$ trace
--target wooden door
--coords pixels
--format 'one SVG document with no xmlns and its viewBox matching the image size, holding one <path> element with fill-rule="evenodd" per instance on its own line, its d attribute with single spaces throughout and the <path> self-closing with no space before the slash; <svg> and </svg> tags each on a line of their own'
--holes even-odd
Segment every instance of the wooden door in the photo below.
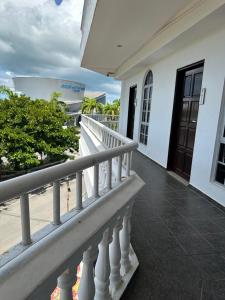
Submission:
<svg viewBox="0 0 225 300">
<path fill-rule="evenodd" d="M 131 139 L 133 139 L 134 124 L 135 116 L 135 110 L 136 100 L 137 86 L 134 86 L 130 88 L 129 103 L 128 113 L 127 130 L 127 137 Z"/>
<path fill-rule="evenodd" d="M 202 80 L 203 72 L 203 65 L 199 66 L 199 64 L 191 69 L 189 68 L 178 73 L 176 92 L 174 107 L 173 121 L 171 142 L 170 147 L 171 152 L 170 163 L 170 168 L 179 175 L 189 180 L 191 171 L 192 161 L 195 139 L 199 106 L 199 102 L 201 91 Z"/>
</svg>

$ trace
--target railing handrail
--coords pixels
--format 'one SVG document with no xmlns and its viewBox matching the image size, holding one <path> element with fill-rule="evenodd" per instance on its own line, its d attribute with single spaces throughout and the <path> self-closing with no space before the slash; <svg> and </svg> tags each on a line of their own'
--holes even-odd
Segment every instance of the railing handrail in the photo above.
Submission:
<svg viewBox="0 0 225 300">
<path fill-rule="evenodd" d="M 91 118 L 86 115 L 82 115 L 83 118 L 87 118 L 88 119 L 101 128 L 106 132 L 110 133 L 113 136 L 118 139 L 122 142 L 124 143 L 122 144 L 128 144 L 135 143 L 136 147 L 137 146 L 139 145 L 131 139 L 130 139 L 126 137 L 125 137 L 119 133 L 105 126 L 101 123 L 97 121 L 92 118 Z"/>
<path fill-rule="evenodd" d="M 51 167 L 31 173 L 14 178 L 0 183 L 0 203 L 4 202 L 10 199 L 32 191 L 52 182 L 66 177 L 76 173 L 77 172 L 94 166 L 95 165 L 122 154 L 135 150 L 138 144 L 132 141 L 125 145 L 116 148 L 110 149 L 83 157 L 77 159 L 73 161 L 66 162 L 56 166 Z M 108 128 L 103 128 L 108 131 L 113 131 L 113 134 L 117 135 L 117 133 L 112 130 Z M 105 127 L 104 125 L 100 124 L 101 125 Z"/>
</svg>

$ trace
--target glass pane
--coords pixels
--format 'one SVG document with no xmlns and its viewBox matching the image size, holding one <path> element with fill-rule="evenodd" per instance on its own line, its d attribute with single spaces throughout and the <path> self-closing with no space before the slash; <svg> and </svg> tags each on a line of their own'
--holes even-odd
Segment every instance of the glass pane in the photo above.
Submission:
<svg viewBox="0 0 225 300">
<path fill-rule="evenodd" d="M 149 99 L 148 104 L 148 111 L 152 110 L 151 109 L 151 101 Z"/>
<path fill-rule="evenodd" d="M 220 144 L 219 159 L 217 159 L 221 162 L 225 163 L 225 145 L 224 144 Z"/>
<path fill-rule="evenodd" d="M 149 71 L 146 77 L 145 84 L 146 85 L 148 85 L 152 83 L 153 81 L 153 76 L 152 71 Z"/>
<path fill-rule="evenodd" d="M 150 112 L 148 110 L 147 115 L 147 123 L 149 123 Z"/>
<path fill-rule="evenodd" d="M 149 89 L 149 99 L 153 98 L 152 97 L 152 86 L 150 86 Z"/>
<path fill-rule="evenodd" d="M 202 73 L 197 73 L 199 74 L 196 74 L 194 78 L 194 82 L 193 95 L 195 96 L 199 96 L 201 92 L 202 78 Z"/>
<path fill-rule="evenodd" d="M 142 112 L 142 122 L 145 122 L 146 112 Z"/>
<path fill-rule="evenodd" d="M 145 135 L 144 140 L 144 144 L 147 145 L 147 135 Z"/>
<path fill-rule="evenodd" d="M 184 97 L 189 97 L 191 94 L 191 84 L 192 76 L 190 75 L 191 76 L 186 76 L 184 80 Z"/>
<path fill-rule="evenodd" d="M 147 87 L 145 88 L 144 89 L 144 99 L 148 99 L 148 87 Z"/>
</svg>

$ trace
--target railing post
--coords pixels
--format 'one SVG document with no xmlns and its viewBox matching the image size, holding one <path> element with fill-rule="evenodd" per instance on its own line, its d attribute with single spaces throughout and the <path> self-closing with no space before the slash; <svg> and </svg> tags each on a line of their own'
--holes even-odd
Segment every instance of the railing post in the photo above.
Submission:
<svg viewBox="0 0 225 300">
<path fill-rule="evenodd" d="M 60 216 L 60 181 L 58 180 L 54 182 L 53 183 L 53 224 L 55 225 L 59 225 L 61 223 Z"/>
<path fill-rule="evenodd" d="M 109 249 L 110 257 L 110 264 L 111 268 L 110 279 L 110 290 L 113 295 L 120 285 L 122 281 L 121 275 L 120 272 L 120 267 L 121 253 L 120 244 L 119 233 L 122 228 L 122 222 L 121 218 L 118 218 L 117 222 L 113 230 L 113 239 Z"/>
<path fill-rule="evenodd" d="M 97 198 L 99 197 L 99 164 L 95 164 L 97 165 L 94 165 L 94 197 Z"/>
<path fill-rule="evenodd" d="M 59 276 L 57 281 L 57 285 L 60 289 L 60 300 L 73 300 L 73 296 L 72 289 L 73 286 L 76 281 L 76 277 L 75 273 L 72 273 L 68 268 L 63 274 Z"/>
<path fill-rule="evenodd" d="M 83 208 L 82 205 L 82 171 L 78 171 L 77 173 L 76 171 L 76 191 L 75 208 L 77 210 L 81 210 Z"/>
<path fill-rule="evenodd" d="M 109 282 L 110 271 L 109 250 L 109 244 L 111 241 L 111 231 L 108 229 L 104 232 L 102 240 L 99 245 L 99 252 L 95 270 L 95 288 L 96 288 L 94 300 L 107 300 L 111 299 L 109 291 L 109 286 L 110 280 Z"/>
<path fill-rule="evenodd" d="M 122 155 L 119 155 L 118 159 L 118 163 L 117 176 L 117 182 L 120 183 L 121 182 L 122 170 Z"/>
<path fill-rule="evenodd" d="M 108 160 L 107 171 L 107 188 L 108 190 L 112 189 L 112 159 L 110 159 Z"/>
<path fill-rule="evenodd" d="M 129 177 L 130 175 L 131 160 L 131 152 L 129 152 L 127 153 L 127 157 L 126 172 L 126 176 Z"/>
<path fill-rule="evenodd" d="M 20 196 L 20 200 L 21 216 L 22 237 L 22 244 L 25 245 L 29 245 L 31 242 L 30 225 L 30 221 L 29 202 L 29 196 L 28 194 L 24 194 Z"/>
<path fill-rule="evenodd" d="M 120 232 L 120 236 L 121 256 L 121 274 L 124 275 L 130 270 L 131 266 L 130 257 L 129 259 L 130 247 L 130 219 L 131 215 L 132 205 L 131 205 L 126 208 L 126 213 L 124 217 L 123 218 L 123 227 L 121 231 Z"/>
<path fill-rule="evenodd" d="M 94 273 L 94 263 L 96 259 L 97 255 L 97 250 L 95 246 L 94 247 L 90 246 L 87 251 L 84 252 L 83 257 L 83 264 L 82 273 L 79 286 L 78 294 L 79 300 L 85 300 L 94 299 L 95 293 Z"/>
</svg>

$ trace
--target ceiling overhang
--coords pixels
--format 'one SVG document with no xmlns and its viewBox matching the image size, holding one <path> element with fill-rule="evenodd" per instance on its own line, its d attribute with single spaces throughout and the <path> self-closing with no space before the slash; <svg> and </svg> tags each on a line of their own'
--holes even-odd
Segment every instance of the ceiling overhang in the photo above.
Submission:
<svg viewBox="0 0 225 300">
<path fill-rule="evenodd" d="M 171 53 L 175 49 L 184 46 L 187 41 L 193 41 L 193 37 L 197 38 L 197 34 L 202 35 L 217 24 L 223 19 L 215 17 L 215 12 L 221 11 L 225 4 L 225 0 L 172 0 L 168 1 L 160 0 L 156 1 L 152 0 L 122 0 L 95 0 L 91 1 L 86 0 L 89 4 L 88 8 L 86 4 L 86 16 L 84 7 L 84 15 L 82 23 L 83 34 L 81 46 L 82 57 L 81 60 L 81 66 L 88 69 L 110 76 L 120 79 L 125 78 L 130 71 L 136 72 L 145 65 L 155 61 L 160 58 Z"/>
</svg>

